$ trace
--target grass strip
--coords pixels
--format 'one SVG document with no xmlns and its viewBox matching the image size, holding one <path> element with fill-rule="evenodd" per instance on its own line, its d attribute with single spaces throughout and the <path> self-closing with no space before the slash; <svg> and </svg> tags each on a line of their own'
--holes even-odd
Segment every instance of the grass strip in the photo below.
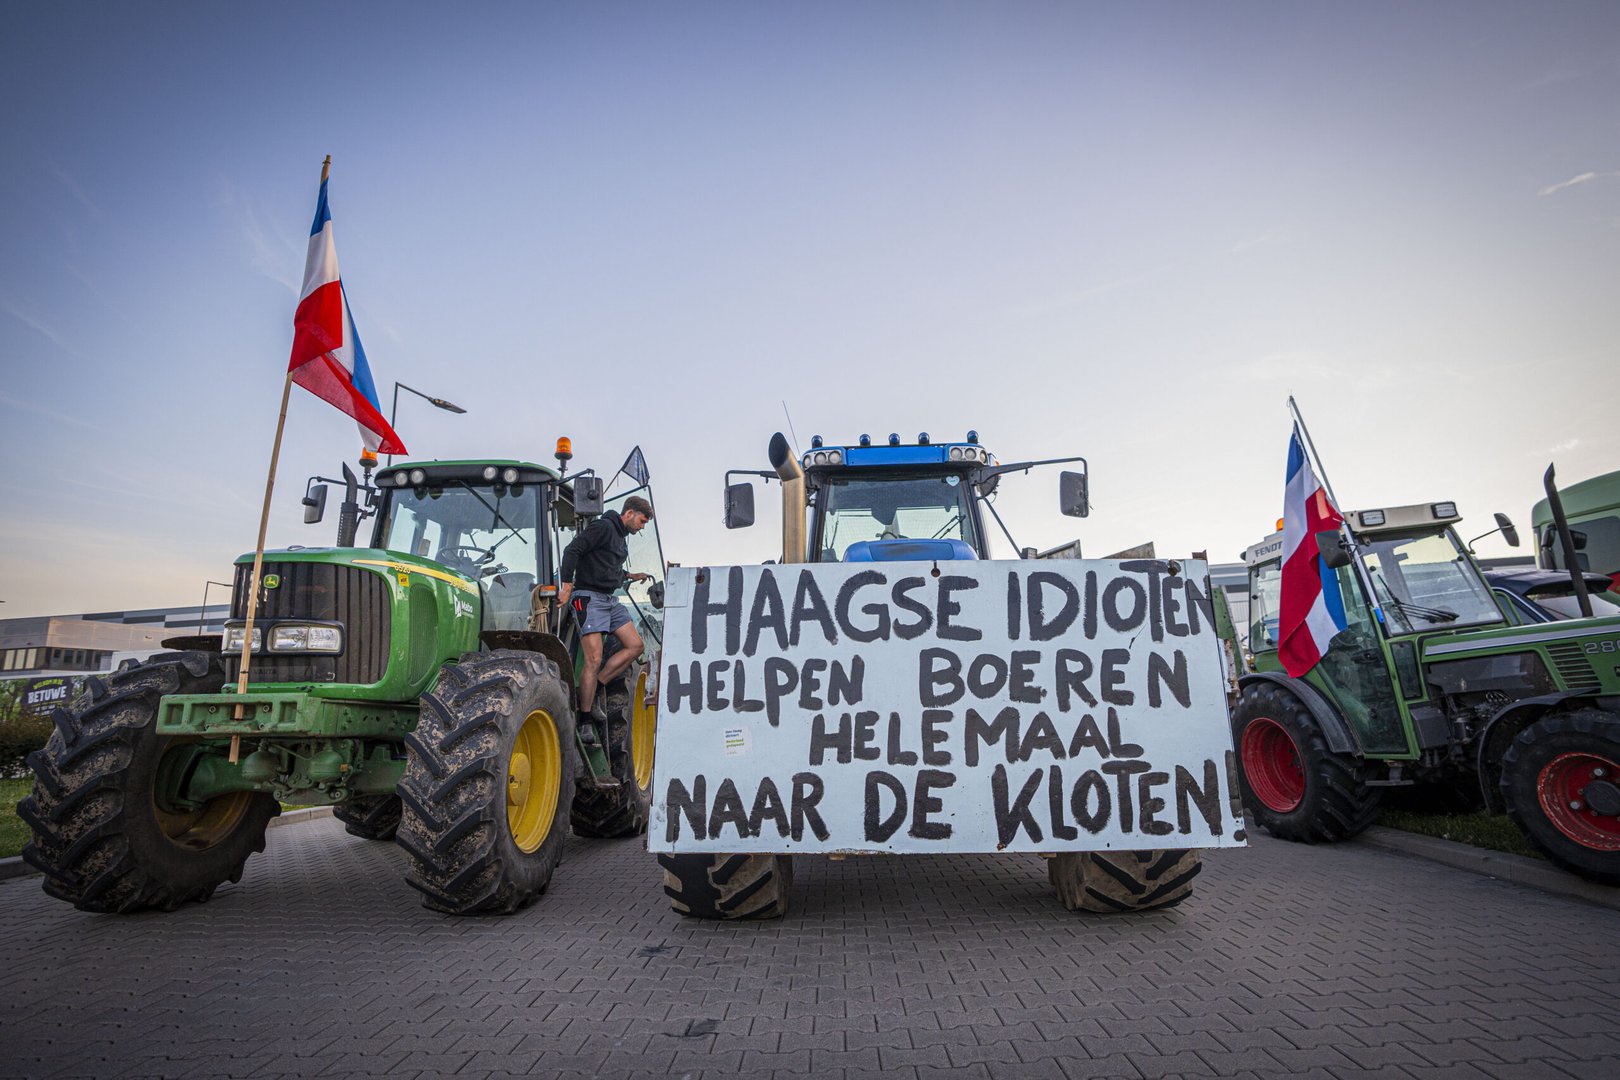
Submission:
<svg viewBox="0 0 1620 1080">
<path fill-rule="evenodd" d="M 2 779 L 0 783 L 0 858 L 19 855 L 29 836 L 29 828 L 16 816 L 16 804 L 31 791 L 32 781 L 28 779 Z"/>
<path fill-rule="evenodd" d="M 1510 854 L 1542 858 L 1525 840 L 1520 832 L 1505 815 L 1491 815 L 1481 812 L 1462 814 L 1426 814 L 1387 809 L 1381 812 L 1376 824 L 1404 831 L 1462 843 L 1476 847 Z"/>
</svg>

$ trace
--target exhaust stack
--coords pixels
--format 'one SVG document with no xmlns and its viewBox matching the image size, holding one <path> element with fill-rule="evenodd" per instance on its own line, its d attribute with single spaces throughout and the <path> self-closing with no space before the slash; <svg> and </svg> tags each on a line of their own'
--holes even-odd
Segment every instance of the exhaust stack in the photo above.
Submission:
<svg viewBox="0 0 1620 1080">
<path fill-rule="evenodd" d="M 1576 598 L 1583 618 L 1592 618 L 1594 613 L 1570 527 L 1564 512 L 1555 479 L 1555 467 L 1550 463 L 1544 477 L 1544 488 L 1547 495 L 1557 537 L 1560 542 L 1565 566 L 1570 574 Z"/>
<path fill-rule="evenodd" d="M 805 563 L 806 505 L 804 473 L 791 451 L 788 440 L 778 431 L 771 438 L 768 451 L 770 462 L 782 483 L 782 563 Z"/>
</svg>

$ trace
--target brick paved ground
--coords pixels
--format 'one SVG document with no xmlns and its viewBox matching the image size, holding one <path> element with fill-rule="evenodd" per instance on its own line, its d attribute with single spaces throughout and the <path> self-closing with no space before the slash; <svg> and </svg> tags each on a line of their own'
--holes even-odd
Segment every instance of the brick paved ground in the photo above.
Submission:
<svg viewBox="0 0 1620 1080">
<path fill-rule="evenodd" d="M 400 852 L 350 838 L 331 820 L 272 832 L 270 852 L 251 863 L 243 883 L 181 913 L 120 918 L 83 915 L 43 896 L 36 878 L 0 883 L 0 1074 L 37 1076 L 529 1075 L 956 1078 L 1198 1076 L 1616 1077 L 1620 1072 L 1620 913 L 1356 845 L 1310 848 L 1259 838 L 1250 850 L 1211 855 L 1197 897 L 1172 912 L 1125 918 L 1069 916 L 1055 904 L 1036 858 L 800 859 L 793 914 L 787 921 L 725 926 L 684 921 L 666 908 L 648 856 L 634 843 L 574 842 L 550 894 L 510 920 L 454 920 L 423 911 L 400 879 Z"/>
</svg>

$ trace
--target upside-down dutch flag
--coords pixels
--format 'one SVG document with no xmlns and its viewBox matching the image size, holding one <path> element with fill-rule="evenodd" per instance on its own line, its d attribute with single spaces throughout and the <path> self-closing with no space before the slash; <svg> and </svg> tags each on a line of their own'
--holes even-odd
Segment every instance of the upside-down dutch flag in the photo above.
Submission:
<svg viewBox="0 0 1620 1080">
<path fill-rule="evenodd" d="M 1306 456 L 1296 424 L 1290 443 L 1284 512 L 1283 555 L 1280 588 L 1279 656 L 1289 676 L 1299 678 L 1312 669 L 1329 649 L 1332 638 L 1346 627 L 1347 621 L 1335 572 L 1324 564 L 1316 544 L 1316 533 L 1343 528 L 1343 519 L 1316 478 Z"/>
<path fill-rule="evenodd" d="M 289 365 L 293 381 L 357 420 L 365 447 L 374 453 L 405 454 L 405 447 L 380 411 L 380 402 L 340 277 L 327 195 L 327 181 L 323 178 L 309 243 L 303 287 L 294 320 L 295 334 Z"/>
</svg>

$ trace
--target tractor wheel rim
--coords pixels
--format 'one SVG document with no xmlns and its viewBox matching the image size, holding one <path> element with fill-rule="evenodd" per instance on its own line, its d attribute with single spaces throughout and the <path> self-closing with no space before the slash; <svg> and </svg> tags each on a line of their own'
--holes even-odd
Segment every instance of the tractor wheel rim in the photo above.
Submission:
<svg viewBox="0 0 1620 1080">
<path fill-rule="evenodd" d="M 1288 731 L 1273 719 L 1260 717 L 1251 721 L 1244 729 L 1241 741 L 1241 755 L 1244 774 L 1255 797 L 1268 809 L 1277 813 L 1286 813 L 1298 807 L 1305 796 L 1305 776 L 1297 746 Z"/>
<path fill-rule="evenodd" d="M 1565 753 L 1556 757 L 1542 768 L 1537 779 L 1538 797 L 1545 816 L 1567 838 L 1589 849 L 1608 852 L 1620 851 L 1620 817 L 1594 809 L 1588 799 L 1588 788 L 1605 784 L 1612 785 L 1620 775 L 1620 768 L 1614 760 L 1599 755 L 1586 753 Z"/>
<path fill-rule="evenodd" d="M 550 833 L 560 797 L 562 756 L 556 725 L 550 714 L 543 710 L 535 710 L 526 717 L 516 735 L 508 762 L 507 787 L 507 814 L 509 830 L 519 850 L 531 854 L 542 845 Z"/>
<path fill-rule="evenodd" d="M 631 742 L 633 770 L 638 788 L 645 789 L 651 785 L 655 739 L 657 704 L 646 702 L 646 674 L 644 670 L 638 678 L 633 692 Z"/>
<path fill-rule="evenodd" d="M 211 848 L 230 837 L 245 818 L 252 803 L 253 792 L 243 791 L 224 794 L 210 800 L 196 811 L 168 811 L 154 802 L 156 820 L 165 837 L 177 846 L 191 851 L 202 851 Z"/>
</svg>

